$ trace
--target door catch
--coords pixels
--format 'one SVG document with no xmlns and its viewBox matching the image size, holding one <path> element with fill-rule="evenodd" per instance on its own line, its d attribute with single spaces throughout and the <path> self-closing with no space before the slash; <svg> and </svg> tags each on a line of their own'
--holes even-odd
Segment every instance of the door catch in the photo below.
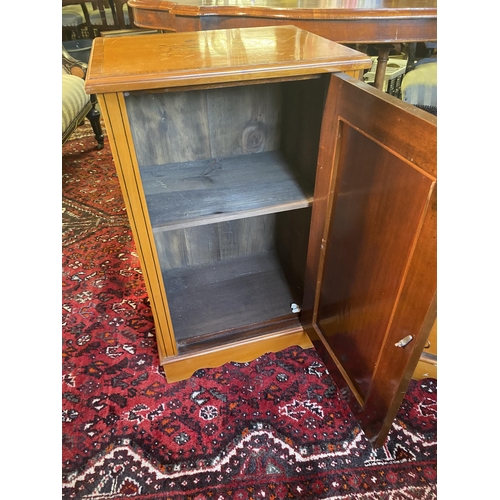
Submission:
<svg viewBox="0 0 500 500">
<path fill-rule="evenodd" d="M 408 335 L 399 341 L 394 345 L 397 347 L 404 347 L 410 343 L 413 339 L 413 337 L 412 335 Z"/>
</svg>

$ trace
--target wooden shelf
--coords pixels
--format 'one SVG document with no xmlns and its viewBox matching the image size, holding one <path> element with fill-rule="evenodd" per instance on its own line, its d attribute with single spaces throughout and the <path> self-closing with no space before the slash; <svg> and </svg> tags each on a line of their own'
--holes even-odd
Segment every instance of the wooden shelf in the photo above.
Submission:
<svg viewBox="0 0 500 500">
<path fill-rule="evenodd" d="M 152 226 L 154 231 L 187 227 L 303 208 L 312 205 L 312 186 L 306 186 L 297 177 L 281 152 L 276 150 L 267 152 L 154 166 L 144 167 L 140 169 Z"/>
<path fill-rule="evenodd" d="M 292 315 L 290 305 L 293 300 L 290 289 L 277 257 L 273 251 L 224 260 L 209 265 L 195 266 L 163 271 L 164 284 L 169 293 L 169 306 L 177 342 L 182 342 L 189 338 L 267 321 L 276 318 Z"/>
</svg>

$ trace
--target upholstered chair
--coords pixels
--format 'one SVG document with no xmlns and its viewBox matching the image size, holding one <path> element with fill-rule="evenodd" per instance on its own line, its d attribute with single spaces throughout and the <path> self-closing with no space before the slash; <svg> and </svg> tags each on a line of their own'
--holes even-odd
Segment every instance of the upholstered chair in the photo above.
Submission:
<svg viewBox="0 0 500 500">
<path fill-rule="evenodd" d="M 96 106 L 97 100 L 95 95 L 89 95 L 85 92 L 84 85 L 84 80 L 86 75 L 87 65 L 84 63 L 75 59 L 62 46 L 62 143 L 64 144 L 69 138 L 78 125 L 80 125 L 86 117 L 90 122 L 97 141 L 97 148 L 102 149 L 104 145 L 104 138 L 100 121 L 100 113 Z"/>
<path fill-rule="evenodd" d="M 406 102 L 425 110 L 437 116 L 437 61 L 435 57 L 419 61 L 413 70 L 407 72 L 404 77 L 401 84 L 401 99 Z"/>
</svg>

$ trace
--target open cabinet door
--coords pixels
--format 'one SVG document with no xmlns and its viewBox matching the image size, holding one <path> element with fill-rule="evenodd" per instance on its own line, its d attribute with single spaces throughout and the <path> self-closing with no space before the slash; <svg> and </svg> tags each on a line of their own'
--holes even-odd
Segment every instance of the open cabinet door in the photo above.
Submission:
<svg viewBox="0 0 500 500">
<path fill-rule="evenodd" d="M 341 74 L 331 76 L 324 117 L 312 224 L 310 274 L 318 278 L 311 288 L 311 319 L 307 331 L 374 448 L 382 445 L 395 417 L 436 316 L 436 186 L 437 118 L 348 76 Z"/>
</svg>

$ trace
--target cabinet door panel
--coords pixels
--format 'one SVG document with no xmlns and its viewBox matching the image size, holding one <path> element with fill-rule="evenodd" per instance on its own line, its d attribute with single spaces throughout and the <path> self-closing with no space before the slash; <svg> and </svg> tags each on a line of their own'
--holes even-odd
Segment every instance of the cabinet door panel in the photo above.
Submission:
<svg viewBox="0 0 500 500">
<path fill-rule="evenodd" d="M 435 317 L 436 267 L 436 118 L 409 106 L 362 83 L 343 75 L 332 77 L 328 99 L 334 112 L 326 116 L 321 134 L 332 134 L 330 156 L 334 162 L 327 195 L 329 208 L 326 213 L 313 319 L 316 346 L 343 392 L 368 437 L 376 447 L 382 444 L 398 409 Z M 406 338 L 402 347 L 395 345 Z"/>
</svg>

